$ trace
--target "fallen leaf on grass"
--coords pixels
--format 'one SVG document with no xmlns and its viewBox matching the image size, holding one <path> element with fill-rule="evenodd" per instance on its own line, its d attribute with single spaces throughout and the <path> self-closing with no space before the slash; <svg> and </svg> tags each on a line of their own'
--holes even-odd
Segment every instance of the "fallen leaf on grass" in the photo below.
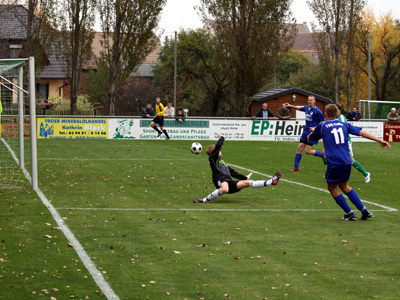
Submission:
<svg viewBox="0 0 400 300">
<path fill-rule="evenodd" d="M 232 242 L 230 241 L 226 241 L 228 242 L 223 242 L 223 244 L 232 244 Z"/>
<path fill-rule="evenodd" d="M 207 245 L 203 243 L 204 244 L 196 245 L 198 247 L 207 247 Z"/>
<path fill-rule="evenodd" d="M 174 254 L 180 254 L 180 252 L 178 251 L 173 251 Z"/>
</svg>

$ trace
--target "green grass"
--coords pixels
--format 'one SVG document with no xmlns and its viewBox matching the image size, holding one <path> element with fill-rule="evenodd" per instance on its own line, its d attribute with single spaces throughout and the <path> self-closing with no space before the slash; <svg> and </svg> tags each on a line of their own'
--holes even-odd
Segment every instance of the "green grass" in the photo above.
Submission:
<svg viewBox="0 0 400 300">
<path fill-rule="evenodd" d="M 398 263 L 400 235 L 399 212 L 391 212 L 371 204 L 366 205 L 376 215 L 371 221 L 341 222 L 342 212 L 328 193 L 291 183 L 296 182 L 326 190 L 324 178 L 325 169 L 320 158 L 303 155 L 300 172 L 286 172 L 293 164 L 297 143 L 281 142 L 226 142 L 223 151 L 225 161 L 270 175 L 281 168 L 283 181 L 277 186 L 258 189 L 244 189 L 239 193 L 225 196 L 206 204 L 192 204 L 194 198 L 203 197 L 214 190 L 207 158 L 204 152 L 200 155 L 190 154 L 188 141 L 163 141 L 39 140 L 39 184 L 42 191 L 53 204 L 118 296 L 123 299 L 398 299 L 400 267 Z M 0 195 L 1 226 L 0 299 L 37 299 L 40 293 L 57 298 L 99 299 L 104 298 L 61 231 L 54 229 L 55 222 L 36 194 L 28 189 L 4 190 Z M 364 200 L 399 209 L 397 177 L 399 166 L 400 145 L 394 143 L 391 151 L 382 151 L 377 143 L 354 143 L 355 158 L 372 174 L 371 184 L 365 184 L 363 176 L 353 168 L 350 184 Z M 263 179 L 260 175 L 254 174 L 252 179 Z M 212 142 L 202 141 L 203 147 Z"/>
</svg>

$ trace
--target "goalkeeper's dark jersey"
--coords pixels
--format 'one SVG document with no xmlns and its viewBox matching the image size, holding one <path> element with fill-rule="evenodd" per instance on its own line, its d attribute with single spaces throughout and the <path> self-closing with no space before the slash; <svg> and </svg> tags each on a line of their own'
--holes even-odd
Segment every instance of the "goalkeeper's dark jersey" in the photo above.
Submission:
<svg viewBox="0 0 400 300">
<path fill-rule="evenodd" d="M 218 141 L 215 146 L 215 148 L 209 158 L 210 165 L 212 172 L 212 179 L 214 184 L 218 189 L 222 182 L 232 181 L 232 177 L 241 180 L 246 180 L 247 177 L 237 172 L 226 164 L 219 155 L 219 153 L 223 145 L 224 141 L 224 137 L 220 137 Z"/>
</svg>

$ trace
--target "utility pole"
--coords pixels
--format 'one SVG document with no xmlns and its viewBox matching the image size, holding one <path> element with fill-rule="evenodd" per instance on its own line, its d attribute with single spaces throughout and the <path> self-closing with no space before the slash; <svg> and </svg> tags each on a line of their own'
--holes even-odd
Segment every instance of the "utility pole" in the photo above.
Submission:
<svg viewBox="0 0 400 300">
<path fill-rule="evenodd" d="M 368 37 L 368 100 L 371 100 L 371 40 L 372 36 L 370 34 Z"/>
<path fill-rule="evenodd" d="M 177 106 L 176 108 L 177 92 L 177 33 L 175 30 L 174 48 L 174 106 L 176 112 Z"/>
</svg>

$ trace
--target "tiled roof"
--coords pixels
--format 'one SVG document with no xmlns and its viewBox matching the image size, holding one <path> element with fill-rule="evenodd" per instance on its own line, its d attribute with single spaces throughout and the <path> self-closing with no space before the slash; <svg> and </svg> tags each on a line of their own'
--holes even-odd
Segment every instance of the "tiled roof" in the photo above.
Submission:
<svg viewBox="0 0 400 300">
<path fill-rule="evenodd" d="M 314 41 L 312 33 L 304 33 L 298 32 L 297 34 L 292 48 L 295 50 L 302 51 L 300 52 L 304 51 L 317 50 L 317 48 Z"/>
<path fill-rule="evenodd" d="M 298 88 L 292 87 L 280 87 L 272 89 L 256 94 L 252 98 L 255 100 L 259 102 L 263 102 L 268 100 L 275 99 L 282 96 L 289 94 L 298 94 L 303 95 L 307 97 L 311 95 L 315 96 L 317 101 L 318 100 L 327 103 L 332 103 L 332 100 L 323 96 L 303 90 Z"/>
<path fill-rule="evenodd" d="M 26 39 L 26 26 L 24 23 L 25 20 L 27 20 L 27 10 L 24 6 L 20 5 L 0 5 L 0 39 L 11 39 L 16 40 L 21 39 Z"/>
<path fill-rule="evenodd" d="M 310 33 L 309 27 L 308 26 L 306 22 L 301 23 L 303 24 L 296 24 L 296 26 L 298 33 Z"/>
<path fill-rule="evenodd" d="M 37 74 L 35 75 L 39 78 L 44 79 L 66 79 L 66 75 L 65 68 L 64 68 L 62 60 L 55 54 L 51 54 L 49 55 L 48 56 L 48 64 L 41 70 L 37 70 Z"/>
<path fill-rule="evenodd" d="M 28 11 L 24 6 L 20 5 L 0 5 L 0 40 L 6 41 L 7 44 L 9 40 L 26 40 L 27 37 L 26 32 L 26 26 L 24 22 L 27 22 L 27 15 Z M 65 71 L 63 69 L 63 63 L 61 59 L 55 54 L 55 48 L 52 49 L 46 49 L 47 59 L 48 57 L 48 62 L 46 66 L 44 66 L 42 70 L 37 69 L 36 77 L 43 79 L 66 79 Z"/>
</svg>

